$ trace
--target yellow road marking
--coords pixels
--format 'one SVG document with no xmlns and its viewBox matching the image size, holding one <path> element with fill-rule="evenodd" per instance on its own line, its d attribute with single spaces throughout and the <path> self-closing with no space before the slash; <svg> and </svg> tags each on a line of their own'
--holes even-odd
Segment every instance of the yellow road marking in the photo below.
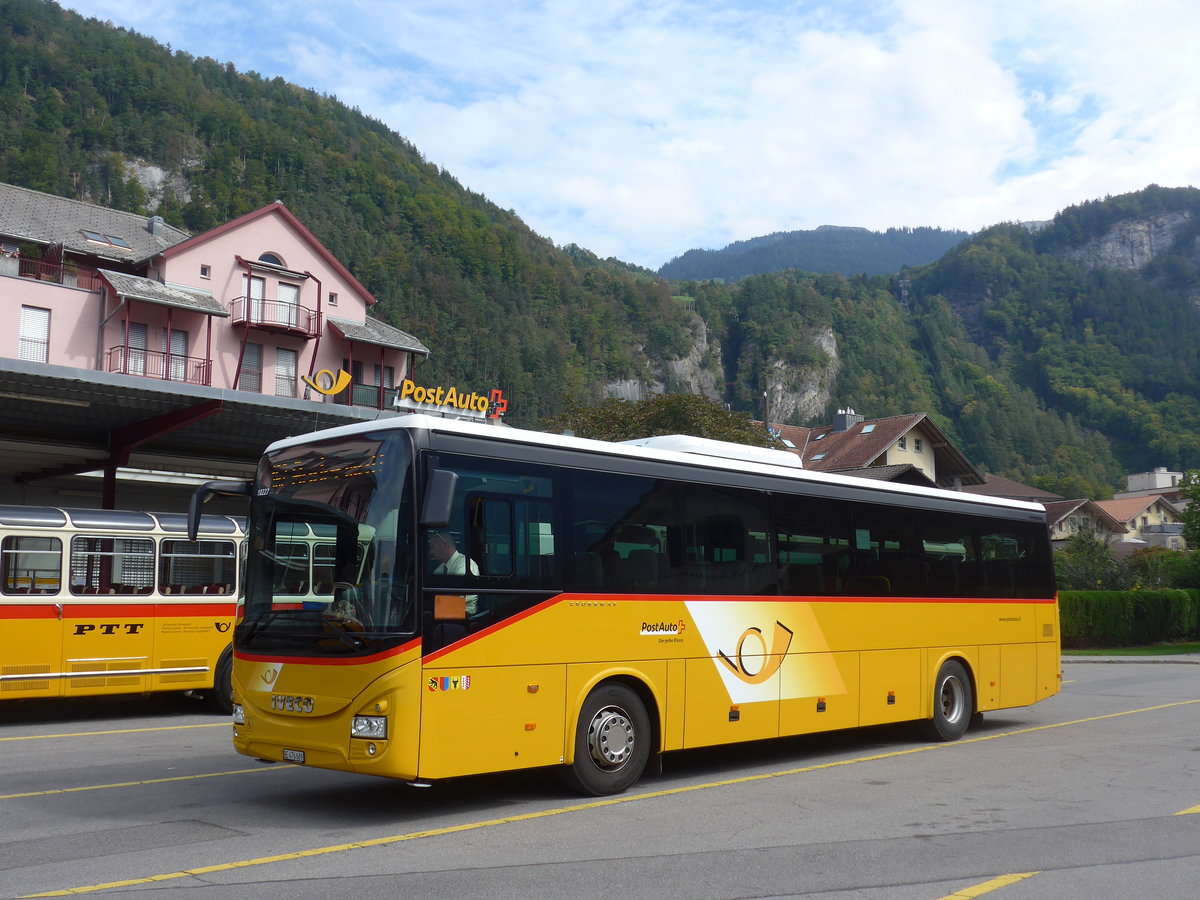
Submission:
<svg viewBox="0 0 1200 900">
<path fill-rule="evenodd" d="M 1 742 L 58 739 L 103 736 L 191 729 L 222 727 L 231 727 L 231 722 L 227 722 L 187 725 L 163 726 L 145 728 L 88 732 L 4 737 L 0 737 Z"/>
<path fill-rule="evenodd" d="M 939 900 L 968 900 L 1013 884 L 1041 873 L 1039 872 L 1030 872 L 1005 875 L 961 890 L 945 896 Z"/>
<path fill-rule="evenodd" d="M 262 766 L 250 769 L 167 777 L 101 785 L 83 786 L 0 795 L 0 800 L 4 800 L 61 794 L 168 783 L 270 771 L 281 771 L 295 766 L 289 764 L 280 766 Z"/>
<path fill-rule="evenodd" d="M 1026 728 L 947 743 L 927 745 L 902 750 L 723 780 L 592 801 L 581 804 L 421 831 L 201 867 L 181 871 L 22 896 L 19 900 L 90 893 L 116 888 L 149 884 L 223 871 L 315 857 L 351 850 L 390 845 L 418 839 L 441 836 L 622 804 L 818 771 L 862 763 L 895 758 L 936 750 L 947 750 L 973 743 L 1023 735 L 1059 728 L 1200 703 L 1200 698 L 1063 722 Z"/>
<path fill-rule="evenodd" d="M 1188 809 L 1183 810 L 1175 814 L 1177 815 L 1200 814 L 1200 806 L 1195 806 Z"/>
</svg>

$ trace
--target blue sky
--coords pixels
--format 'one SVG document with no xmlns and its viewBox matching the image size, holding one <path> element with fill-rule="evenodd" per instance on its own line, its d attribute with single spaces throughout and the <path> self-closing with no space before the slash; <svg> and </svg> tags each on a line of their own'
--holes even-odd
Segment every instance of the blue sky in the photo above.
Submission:
<svg viewBox="0 0 1200 900">
<path fill-rule="evenodd" d="M 330 94 L 389 125 L 431 161 L 559 245 L 574 244 L 652 268 L 693 247 L 714 247 L 768 233 L 834 224 L 873 228 L 928 225 L 973 230 L 1003 221 L 1045 219 L 1069 204 L 1157 185 L 1200 184 L 1200 58 L 1193 41 L 1200 32 L 1200 5 L 1179 0 L 895 0 L 654 0 L 345 0 L 332 4 L 292 0 L 163 0 L 141 5 L 122 0 L 59 0 L 61 6 L 153 37 L 166 45 Z"/>
</svg>

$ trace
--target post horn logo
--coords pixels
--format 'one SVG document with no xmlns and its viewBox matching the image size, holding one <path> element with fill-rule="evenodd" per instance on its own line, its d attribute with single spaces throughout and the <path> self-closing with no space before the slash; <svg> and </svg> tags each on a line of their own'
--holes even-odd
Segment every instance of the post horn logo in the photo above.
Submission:
<svg viewBox="0 0 1200 900">
<path fill-rule="evenodd" d="M 330 370 L 324 369 L 316 372 L 314 376 L 302 375 L 301 379 L 308 387 L 326 396 L 333 396 L 342 392 L 348 387 L 351 381 L 351 375 L 344 370 L 339 369 L 336 375 Z"/>
<path fill-rule="evenodd" d="M 718 651 L 718 658 L 735 676 L 745 683 L 755 685 L 764 683 L 779 670 L 792 640 L 794 633 L 777 620 L 775 624 L 772 643 L 769 653 L 766 640 L 760 627 L 749 627 L 737 642 L 736 662 L 723 652 Z M 753 639 L 751 646 L 747 646 L 748 639 Z"/>
</svg>

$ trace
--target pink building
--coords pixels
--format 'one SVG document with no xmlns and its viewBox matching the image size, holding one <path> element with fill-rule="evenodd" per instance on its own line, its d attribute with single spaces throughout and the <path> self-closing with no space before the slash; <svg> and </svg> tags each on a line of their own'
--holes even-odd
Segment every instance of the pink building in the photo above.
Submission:
<svg viewBox="0 0 1200 900">
<path fill-rule="evenodd" d="M 394 389 L 430 351 L 416 338 L 367 314 L 376 300 L 282 203 L 277 202 L 193 237 L 158 218 L 126 213 L 8 185 L 0 185 L 0 422 L 8 438 L 48 440 L 34 467 L 11 459 L 1 467 L 15 485 L 76 474 L 86 465 L 112 475 L 154 444 L 190 471 L 235 474 L 273 437 L 390 414 Z M 44 434 L 48 414 L 80 409 L 76 431 Z M 82 437 L 95 445 L 75 455 L 54 452 Z M 114 486 L 107 484 L 102 505 L 113 505 Z M 239 437 L 259 442 L 256 450 L 237 446 Z M 0 499 L 23 500 L 0 488 Z M 127 413 L 140 406 L 146 414 L 140 419 Z M 222 450 L 221 434 L 232 449 Z M 263 430 L 268 419 L 278 427 Z"/>
</svg>

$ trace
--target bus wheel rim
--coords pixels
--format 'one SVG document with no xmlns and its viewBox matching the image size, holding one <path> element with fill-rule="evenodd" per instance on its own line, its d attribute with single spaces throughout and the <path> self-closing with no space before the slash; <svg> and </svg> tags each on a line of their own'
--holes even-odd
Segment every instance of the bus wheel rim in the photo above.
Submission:
<svg viewBox="0 0 1200 900">
<path fill-rule="evenodd" d="M 620 767 L 629 759 L 633 751 L 636 738 L 632 722 L 623 709 L 611 706 L 600 709 L 592 719 L 588 729 L 588 746 L 593 760 L 602 768 L 611 769 Z"/>
<path fill-rule="evenodd" d="M 943 682 L 940 694 L 940 701 L 943 718 L 948 722 L 955 723 L 964 715 L 965 694 L 962 684 L 957 677 L 949 677 Z"/>
</svg>

